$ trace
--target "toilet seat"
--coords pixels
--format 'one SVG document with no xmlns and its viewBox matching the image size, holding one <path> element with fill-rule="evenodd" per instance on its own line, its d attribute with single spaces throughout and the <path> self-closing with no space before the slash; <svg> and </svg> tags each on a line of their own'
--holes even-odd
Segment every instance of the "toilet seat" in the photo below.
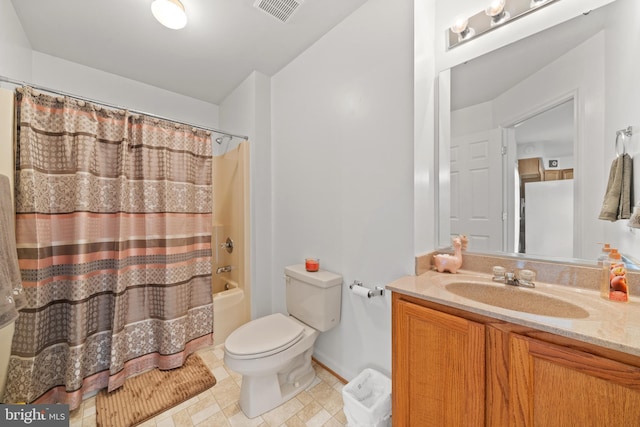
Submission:
<svg viewBox="0 0 640 427">
<path fill-rule="evenodd" d="M 275 313 L 249 322 L 243 325 L 226 338 L 225 345 L 225 351 L 237 359 L 254 359 L 268 356 L 285 350 L 302 339 L 305 328 L 299 323 L 280 313 Z"/>
</svg>

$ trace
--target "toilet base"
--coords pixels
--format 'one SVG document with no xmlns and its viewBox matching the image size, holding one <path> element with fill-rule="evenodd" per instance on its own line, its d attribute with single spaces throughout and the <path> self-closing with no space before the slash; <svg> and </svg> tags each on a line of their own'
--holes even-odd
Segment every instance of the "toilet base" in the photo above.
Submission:
<svg viewBox="0 0 640 427">
<path fill-rule="evenodd" d="M 264 376 L 243 376 L 239 401 L 239 405 L 244 414 L 249 418 L 254 418 L 275 408 L 294 397 L 309 386 L 315 378 L 315 372 L 311 364 L 311 357 L 314 349 L 312 348 L 295 358 L 280 372 Z"/>
</svg>

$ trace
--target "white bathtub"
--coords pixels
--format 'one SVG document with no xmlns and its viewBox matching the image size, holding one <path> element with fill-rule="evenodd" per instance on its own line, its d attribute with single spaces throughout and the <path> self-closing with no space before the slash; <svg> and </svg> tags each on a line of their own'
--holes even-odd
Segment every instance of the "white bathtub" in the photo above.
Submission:
<svg viewBox="0 0 640 427">
<path fill-rule="evenodd" d="M 224 343 L 229 334 L 247 321 L 245 313 L 248 311 L 244 308 L 245 301 L 244 290 L 240 288 L 236 282 L 227 279 L 227 290 L 219 292 L 213 293 L 214 321 L 214 345 L 218 345 Z"/>
</svg>

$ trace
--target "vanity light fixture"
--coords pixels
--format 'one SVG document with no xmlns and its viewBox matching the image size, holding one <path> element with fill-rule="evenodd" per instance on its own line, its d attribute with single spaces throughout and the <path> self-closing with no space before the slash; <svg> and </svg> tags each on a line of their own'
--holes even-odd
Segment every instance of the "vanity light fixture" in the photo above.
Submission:
<svg viewBox="0 0 640 427">
<path fill-rule="evenodd" d="M 151 5 L 151 10 L 154 17 L 164 26 L 171 29 L 180 29 L 185 27 L 187 22 L 187 18 L 184 7 L 179 0 L 154 0 Z"/>
<path fill-rule="evenodd" d="M 491 18 L 491 26 L 499 25 L 509 19 L 510 16 L 508 12 L 504 10 L 506 4 L 506 0 L 493 0 L 489 6 L 485 10 L 485 14 Z"/>
<path fill-rule="evenodd" d="M 486 0 L 489 4 L 481 11 L 471 16 L 458 18 L 456 19 L 454 24 L 447 30 L 448 34 L 446 38 L 447 42 L 447 48 L 449 49 L 468 41 L 494 29 L 504 25 L 527 14 L 559 0 Z"/>
</svg>

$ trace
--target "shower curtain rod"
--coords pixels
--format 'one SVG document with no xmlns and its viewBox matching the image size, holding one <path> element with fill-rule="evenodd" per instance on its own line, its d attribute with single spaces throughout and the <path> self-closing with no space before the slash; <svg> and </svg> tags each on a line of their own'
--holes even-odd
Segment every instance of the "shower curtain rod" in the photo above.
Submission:
<svg viewBox="0 0 640 427">
<path fill-rule="evenodd" d="M 93 103 L 110 108 L 127 110 L 135 114 L 139 114 L 148 116 L 154 118 L 173 122 L 209 131 L 226 136 L 234 137 L 248 141 L 248 136 L 235 134 L 225 131 L 191 123 L 177 120 L 138 110 L 128 108 L 81 96 L 64 92 L 59 90 L 49 88 L 9 78 L 4 76 L 0 76 L 0 82 L 4 82 L 15 85 L 22 86 L 29 86 L 35 89 L 55 94 L 76 98 L 84 101 Z"/>
</svg>

